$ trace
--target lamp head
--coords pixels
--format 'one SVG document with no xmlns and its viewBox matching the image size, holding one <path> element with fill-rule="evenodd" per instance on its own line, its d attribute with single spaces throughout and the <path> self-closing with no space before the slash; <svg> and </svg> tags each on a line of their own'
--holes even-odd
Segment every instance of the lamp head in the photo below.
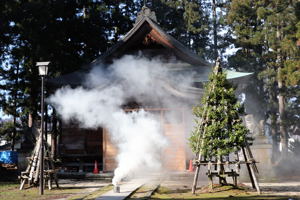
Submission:
<svg viewBox="0 0 300 200">
<path fill-rule="evenodd" d="M 42 76 L 46 76 L 48 73 L 48 66 L 50 62 L 48 61 L 46 62 L 37 62 L 36 65 L 38 67 L 39 71 L 39 75 Z"/>
</svg>

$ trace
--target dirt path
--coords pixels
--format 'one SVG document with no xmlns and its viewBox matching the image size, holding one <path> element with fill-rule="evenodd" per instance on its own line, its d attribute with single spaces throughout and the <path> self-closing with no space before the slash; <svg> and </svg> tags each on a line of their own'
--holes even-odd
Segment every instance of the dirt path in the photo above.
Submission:
<svg viewBox="0 0 300 200">
<path fill-rule="evenodd" d="M 270 183 L 270 182 L 259 183 L 260 186 L 262 191 L 262 195 L 284 196 L 295 196 L 300 197 L 300 179 L 295 178 L 290 181 L 287 180 L 283 181 L 274 182 Z M 191 188 L 191 186 L 193 182 L 193 173 L 192 176 L 190 172 L 184 175 L 186 176 L 181 176 L 174 178 L 166 177 L 168 178 L 162 179 L 161 180 L 161 184 L 159 185 L 175 189 L 184 189 Z M 208 181 L 206 176 L 202 175 L 199 179 L 197 186 L 198 187 L 204 186 L 208 184 Z M 251 187 L 251 183 L 242 183 L 247 186 Z"/>
<path fill-rule="evenodd" d="M 263 196 L 264 195 L 270 195 L 270 194 L 278 196 L 299 196 L 300 198 L 300 181 L 298 182 L 290 182 L 272 183 L 261 183 L 259 184 L 261 188 Z M 246 183 L 244 184 L 250 187 L 251 185 L 251 183 Z"/>
<path fill-rule="evenodd" d="M 284 181 L 286 182 L 274 183 L 259 183 L 262 191 L 262 195 L 283 196 L 300 197 L 300 181 Z M 65 189 L 76 188 L 81 189 L 80 194 L 89 194 L 95 191 L 100 188 L 110 184 L 110 181 L 96 180 L 88 180 L 61 179 L 59 182 L 61 187 Z M 154 182 L 162 186 L 174 189 L 186 189 L 191 188 L 192 180 L 190 175 L 188 176 L 183 176 L 158 178 L 154 178 Z M 198 186 L 199 187 L 206 185 L 208 183 L 206 179 L 200 179 Z M 247 186 L 251 187 L 251 183 L 243 183 Z M 150 179 L 148 183 L 151 183 Z M 72 195 L 68 197 L 69 199 Z"/>
<path fill-rule="evenodd" d="M 85 180 L 79 179 L 81 180 L 75 179 L 60 179 L 59 181 L 59 185 L 61 189 L 80 189 L 80 191 L 79 193 L 71 194 L 67 198 L 63 198 L 59 200 L 66 199 L 67 199 L 73 196 L 76 196 L 82 194 L 87 195 L 97 190 L 110 184 L 111 182 L 112 181 L 96 180 Z"/>
</svg>

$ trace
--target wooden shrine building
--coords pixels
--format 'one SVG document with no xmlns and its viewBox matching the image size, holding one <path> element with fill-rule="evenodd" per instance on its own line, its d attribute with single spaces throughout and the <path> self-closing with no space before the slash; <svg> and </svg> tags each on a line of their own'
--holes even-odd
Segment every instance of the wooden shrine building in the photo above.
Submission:
<svg viewBox="0 0 300 200">
<path fill-rule="evenodd" d="M 164 31 L 157 23 L 155 13 L 145 6 L 141 10 L 132 29 L 110 49 L 103 55 L 94 61 L 89 65 L 84 67 L 79 71 L 68 74 L 49 80 L 49 84 L 53 87 L 58 88 L 65 85 L 69 85 L 73 87 L 81 86 L 84 81 L 84 74 L 88 73 L 93 66 L 100 65 L 109 65 L 116 59 L 120 58 L 125 55 L 142 55 L 149 58 L 158 57 L 165 63 L 171 73 L 192 73 L 196 72 L 194 86 L 189 88 L 177 88 L 173 85 L 165 85 L 166 92 L 175 97 L 191 99 L 200 101 L 202 91 L 201 83 L 207 80 L 207 76 L 211 69 L 211 65 L 192 52 L 178 41 Z M 74 124 L 66 124 L 62 121 L 61 133 L 57 142 L 57 156 L 61 158 L 62 162 L 62 168 L 67 170 L 84 171 L 92 171 L 95 160 L 98 161 L 101 170 L 106 171 L 113 171 L 116 166 L 115 158 L 117 153 L 117 149 L 111 141 L 110 136 L 105 127 L 94 130 L 81 129 Z M 129 102 L 124 108 L 129 111 L 142 108 L 150 112 L 154 112 L 160 114 L 161 118 L 161 126 L 165 135 L 172 144 L 163 152 L 171 156 L 165 157 L 163 162 L 166 169 L 177 171 L 181 171 L 186 170 L 188 160 L 192 158 L 186 139 L 189 135 L 193 119 L 188 115 L 191 115 L 191 109 L 187 110 L 180 108 L 176 108 L 176 105 L 171 105 L 167 109 L 166 107 L 152 106 Z M 178 118 L 174 121 L 167 120 L 168 112 L 177 112 Z M 229 78 L 236 78 L 240 79 L 242 75 L 237 72 L 228 74 Z M 244 76 L 250 74 L 241 74 Z"/>
</svg>

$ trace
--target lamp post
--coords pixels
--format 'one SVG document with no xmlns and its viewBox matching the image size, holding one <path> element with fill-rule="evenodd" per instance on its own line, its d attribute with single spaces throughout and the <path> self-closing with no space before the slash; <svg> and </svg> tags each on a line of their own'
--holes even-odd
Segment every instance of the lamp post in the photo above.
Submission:
<svg viewBox="0 0 300 200">
<path fill-rule="evenodd" d="M 44 79 L 48 72 L 48 66 L 50 62 L 37 62 L 36 65 L 37 66 L 39 71 L 39 75 L 41 76 L 41 129 L 40 136 L 41 140 L 40 153 L 40 171 L 39 190 L 39 194 L 42 195 L 44 194 L 44 130 L 45 132 L 44 127 Z"/>
</svg>

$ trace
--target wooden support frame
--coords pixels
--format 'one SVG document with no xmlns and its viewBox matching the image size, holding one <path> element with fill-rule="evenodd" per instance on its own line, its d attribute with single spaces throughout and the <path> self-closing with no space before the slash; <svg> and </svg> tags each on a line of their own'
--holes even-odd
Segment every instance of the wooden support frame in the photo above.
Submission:
<svg viewBox="0 0 300 200">
<path fill-rule="evenodd" d="M 258 182 L 258 180 L 255 173 L 258 173 L 258 170 L 256 166 L 256 162 L 253 157 L 251 150 L 248 143 L 249 138 L 245 137 L 245 142 L 241 148 L 244 158 L 244 162 L 239 161 L 239 155 L 235 152 L 237 157 L 235 161 L 229 161 L 229 154 L 228 156 L 228 160 L 224 163 L 221 156 L 214 156 L 216 162 L 211 162 L 212 158 L 211 157 L 209 163 L 206 161 L 201 159 L 203 155 L 202 149 L 204 144 L 203 142 L 206 134 L 207 128 L 208 123 L 204 123 L 209 119 L 210 110 L 206 108 L 208 105 L 207 100 L 204 105 L 203 104 L 204 109 L 201 114 L 200 120 L 197 127 L 196 132 L 199 134 L 197 140 L 196 147 L 196 151 L 198 160 L 196 160 L 196 169 L 194 177 L 194 180 L 192 188 L 192 193 L 195 194 L 200 168 L 201 165 L 209 165 L 209 168 L 207 173 L 212 185 L 213 181 L 213 176 L 218 176 L 220 184 L 227 184 L 226 177 L 229 175 L 233 177 L 233 181 L 236 186 L 237 184 L 237 177 L 239 174 L 240 164 L 246 164 L 250 179 L 251 179 L 252 187 L 256 189 L 259 195 L 261 193 Z M 222 69 L 220 66 L 220 62 L 219 57 L 213 70 L 213 74 L 218 74 Z M 236 171 L 226 172 L 224 166 L 230 164 L 234 164 L 236 167 Z M 210 166 L 212 163 L 217 171 L 217 173 L 213 173 Z M 215 85 L 213 82 L 212 87 L 210 84 L 208 90 L 214 90 Z M 214 118 L 211 123 L 214 123 Z"/>
<path fill-rule="evenodd" d="M 23 190 L 26 182 L 28 183 L 28 187 L 35 186 L 38 184 L 40 171 L 39 165 L 40 159 L 40 153 L 41 147 L 40 149 L 41 143 L 41 137 L 39 137 L 36 143 L 35 147 L 31 156 L 29 160 L 29 163 L 25 171 L 21 172 L 21 175 L 19 176 L 20 182 L 20 190 Z M 49 157 L 49 153 L 50 152 L 46 151 L 45 164 L 44 177 L 45 177 L 44 181 L 48 183 L 48 187 L 50 191 L 52 188 L 52 181 L 55 181 L 56 187 L 59 188 L 58 180 L 57 176 L 57 172 L 54 165 L 52 157 Z M 45 148 L 47 149 L 46 145 Z"/>
<path fill-rule="evenodd" d="M 253 155 L 250 148 L 248 144 L 246 143 L 245 147 L 241 147 L 241 153 L 243 154 L 244 160 L 245 161 L 239 161 L 239 156 L 237 152 L 235 152 L 236 156 L 236 160 L 234 161 L 225 161 L 225 162 L 221 159 L 216 159 L 216 161 L 211 161 L 202 160 L 202 156 L 200 154 L 198 158 L 193 164 L 197 166 L 195 173 L 194 179 L 194 183 L 197 183 L 198 179 L 198 175 L 200 171 L 200 167 L 201 165 L 206 166 L 207 164 L 207 173 L 206 173 L 209 179 L 210 183 L 210 188 L 213 189 L 213 177 L 218 177 L 220 182 L 220 184 L 226 183 L 226 176 L 227 177 L 232 177 L 234 185 L 237 186 L 237 177 L 239 176 L 240 166 L 241 164 L 245 164 L 247 166 L 247 170 L 251 181 L 252 187 L 256 190 L 258 194 L 261 194 L 261 192 L 256 174 L 258 173 L 258 170 L 256 164 L 257 162 L 254 160 Z M 225 166 L 229 166 L 231 165 L 235 166 L 235 170 L 231 169 L 231 171 L 226 171 L 224 167 Z M 196 186 L 192 188 L 192 193 L 194 194 L 196 190 Z M 217 170 L 217 172 L 214 172 L 213 169 Z M 222 180 L 225 180 L 225 182 L 222 182 Z"/>
<path fill-rule="evenodd" d="M 258 180 L 255 173 L 258 173 L 258 168 L 257 170 L 256 162 L 253 157 L 253 155 L 248 144 L 246 143 L 245 147 L 242 147 L 242 151 L 245 159 L 249 175 L 250 179 L 251 179 L 252 187 L 257 190 L 257 193 L 260 194 L 261 194 L 260 188 L 259 185 Z"/>
</svg>

